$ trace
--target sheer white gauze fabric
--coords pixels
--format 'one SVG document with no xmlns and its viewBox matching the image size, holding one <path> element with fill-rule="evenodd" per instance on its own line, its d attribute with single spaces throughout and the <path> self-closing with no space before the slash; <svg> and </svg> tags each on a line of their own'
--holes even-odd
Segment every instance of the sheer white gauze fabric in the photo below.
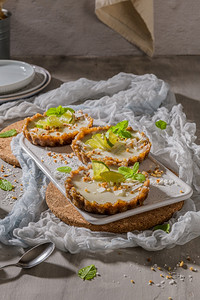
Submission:
<svg viewBox="0 0 200 300">
<path fill-rule="evenodd" d="M 126 234 L 118 234 L 95 232 L 86 229 L 72 227 L 62 222 L 48 210 L 44 210 L 44 199 L 45 191 L 48 181 L 32 160 L 21 149 L 19 143 L 20 134 L 12 140 L 12 148 L 13 152 L 20 162 L 23 172 L 23 183 L 26 188 L 22 198 L 17 201 L 11 213 L 5 219 L 0 221 L 0 239 L 3 243 L 23 246 L 36 244 L 45 240 L 49 239 L 55 242 L 57 248 L 67 252 L 76 253 L 82 250 L 91 250 L 114 249 L 128 247 L 140 246 L 148 250 L 157 250 L 185 243 L 199 235 L 200 217 L 198 203 L 200 199 L 200 146 L 195 145 L 195 124 L 188 123 L 180 105 L 175 105 L 175 99 L 166 83 L 152 75 L 137 76 L 130 74 L 121 73 L 106 81 L 95 82 L 84 79 L 63 84 L 60 88 L 38 97 L 29 102 L 12 103 L 9 113 L 9 106 L 0 117 L 0 122 L 4 119 L 12 119 L 12 115 L 17 118 L 17 113 L 22 116 L 29 115 L 32 107 L 32 114 L 38 111 L 43 111 L 52 106 L 62 105 L 64 106 L 88 99 L 97 99 L 86 101 L 77 106 L 71 106 L 77 109 L 81 108 L 88 113 L 98 121 L 105 122 L 113 124 L 124 119 L 128 119 L 132 127 L 144 131 L 152 141 L 152 152 L 157 156 L 159 160 L 177 171 L 182 179 L 194 188 L 193 198 L 187 200 L 182 210 L 176 213 L 170 221 L 172 228 L 169 234 L 159 230 L 155 231 L 149 230 L 142 232 L 130 232 Z M 162 131 L 155 126 L 155 121 L 161 119 L 168 123 L 167 129 Z"/>
</svg>

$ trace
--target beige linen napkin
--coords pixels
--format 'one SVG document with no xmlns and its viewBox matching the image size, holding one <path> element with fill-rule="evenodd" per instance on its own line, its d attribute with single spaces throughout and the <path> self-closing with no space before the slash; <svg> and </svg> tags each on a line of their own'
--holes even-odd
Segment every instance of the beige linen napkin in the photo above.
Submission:
<svg viewBox="0 0 200 300">
<path fill-rule="evenodd" d="M 154 51 L 153 13 L 153 0 L 96 0 L 95 5 L 95 12 L 98 18 L 104 23 L 120 34 L 130 42 L 136 45 L 143 51 L 150 56 L 152 56 Z"/>
</svg>

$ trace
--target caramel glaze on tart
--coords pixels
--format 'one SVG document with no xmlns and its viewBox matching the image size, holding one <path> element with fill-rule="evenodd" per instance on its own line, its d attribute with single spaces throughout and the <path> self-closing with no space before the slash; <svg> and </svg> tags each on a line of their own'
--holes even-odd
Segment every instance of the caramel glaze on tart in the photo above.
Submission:
<svg viewBox="0 0 200 300">
<path fill-rule="evenodd" d="M 133 133 L 138 133 L 141 137 L 141 141 L 139 146 L 140 150 L 137 155 L 129 153 L 129 157 L 125 158 L 114 157 L 108 152 L 105 153 L 105 151 L 98 149 L 89 149 L 89 146 L 85 145 L 83 141 L 87 136 L 91 136 L 94 134 L 102 132 L 106 132 L 111 126 L 107 125 L 109 126 L 102 127 L 84 128 L 76 137 L 73 141 L 71 146 L 74 152 L 79 159 L 81 161 L 85 164 L 86 164 L 92 160 L 97 160 L 102 161 L 107 165 L 127 166 L 132 165 L 136 162 L 142 162 L 148 155 L 150 151 L 151 145 L 150 141 L 149 140 L 144 133 L 144 132 L 133 131 L 133 130 L 130 126 L 126 129 Z M 127 154 L 124 150 L 125 155 Z M 96 155 L 96 154 L 100 154 L 100 155 Z M 128 147 L 127 150 L 129 150 Z"/>
<path fill-rule="evenodd" d="M 35 126 L 35 124 L 38 120 L 46 117 L 45 112 L 43 115 L 38 113 L 37 114 L 31 117 L 29 117 L 25 119 L 25 123 L 23 129 L 23 133 L 26 138 L 33 144 L 45 147 L 45 146 L 49 146 L 52 147 L 66 145 L 70 144 L 75 137 L 83 127 L 79 127 L 76 125 L 81 117 L 77 117 L 74 125 L 72 124 L 64 124 L 64 128 L 72 128 L 72 130 L 67 132 L 63 132 L 62 128 L 53 128 L 48 130 L 46 129 L 41 130 Z M 93 126 L 93 119 L 89 116 L 86 114 L 82 114 L 82 116 L 81 116 L 87 123 L 84 127 L 88 128 Z M 79 112 L 76 113 L 80 114 L 80 110 Z"/>
<path fill-rule="evenodd" d="M 66 195 L 74 205 L 80 209 L 84 210 L 91 213 L 111 215 L 122 212 L 141 206 L 146 198 L 148 194 L 149 190 L 149 180 L 146 176 L 146 180 L 141 185 L 135 192 L 129 194 L 129 198 L 126 202 L 124 199 L 126 197 L 115 196 L 116 201 L 110 201 L 111 197 L 110 198 L 111 193 L 106 191 L 100 195 L 100 200 L 95 201 L 95 195 L 90 191 L 90 186 L 93 180 L 88 173 L 92 168 L 90 163 L 87 167 L 83 166 L 80 167 L 76 170 L 71 172 L 70 177 L 69 176 L 65 183 Z M 79 184 L 82 185 L 89 196 L 90 193 L 90 202 L 88 197 L 83 195 L 83 189 L 79 191 Z M 105 202 L 105 196 L 106 192 L 109 200 Z M 87 185 L 85 183 L 91 180 Z M 96 182 L 96 183 L 98 187 L 98 182 Z M 107 184 L 106 182 L 101 184 Z M 88 185 L 88 191 L 86 188 Z"/>
</svg>

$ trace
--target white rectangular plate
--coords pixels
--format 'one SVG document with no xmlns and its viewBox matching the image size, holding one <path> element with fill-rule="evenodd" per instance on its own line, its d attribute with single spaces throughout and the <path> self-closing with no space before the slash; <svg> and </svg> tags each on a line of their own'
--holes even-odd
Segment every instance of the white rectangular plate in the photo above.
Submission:
<svg viewBox="0 0 200 300">
<path fill-rule="evenodd" d="M 155 167 L 159 165 L 161 170 L 163 170 L 163 174 L 162 179 L 159 184 L 156 182 L 157 178 L 150 176 L 150 190 L 147 198 L 144 202 L 143 206 L 110 216 L 104 215 L 92 214 L 81 210 L 74 206 L 86 220 L 92 224 L 99 225 L 110 223 L 115 221 L 141 213 L 188 199 L 193 193 L 191 187 L 186 184 L 173 173 L 163 165 L 152 157 L 150 154 L 147 159 L 140 164 L 140 170 L 154 170 Z M 72 152 L 71 146 L 53 147 L 41 147 L 31 144 L 26 138 L 22 136 L 20 142 L 22 148 L 35 162 L 38 166 L 54 184 L 62 193 L 62 194 L 66 196 L 64 183 L 68 175 L 56 171 L 57 168 L 66 165 L 75 169 L 82 164 L 81 163 L 76 156 L 68 157 Z M 168 185 L 161 184 L 163 180 Z"/>
</svg>

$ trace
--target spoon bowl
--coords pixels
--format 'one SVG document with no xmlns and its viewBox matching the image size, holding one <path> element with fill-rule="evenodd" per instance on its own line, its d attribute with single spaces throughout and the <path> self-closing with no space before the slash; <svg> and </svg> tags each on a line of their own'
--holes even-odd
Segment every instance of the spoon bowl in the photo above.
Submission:
<svg viewBox="0 0 200 300">
<path fill-rule="evenodd" d="M 54 251 L 55 247 L 54 243 L 50 242 L 47 242 L 37 245 L 29 250 L 25 253 L 23 255 L 19 260 L 17 263 L 13 264 L 6 265 L 0 268 L 1 269 L 11 266 L 13 266 L 20 267 L 25 269 L 27 268 L 31 268 L 39 264 L 49 257 L 53 251 Z"/>
</svg>

